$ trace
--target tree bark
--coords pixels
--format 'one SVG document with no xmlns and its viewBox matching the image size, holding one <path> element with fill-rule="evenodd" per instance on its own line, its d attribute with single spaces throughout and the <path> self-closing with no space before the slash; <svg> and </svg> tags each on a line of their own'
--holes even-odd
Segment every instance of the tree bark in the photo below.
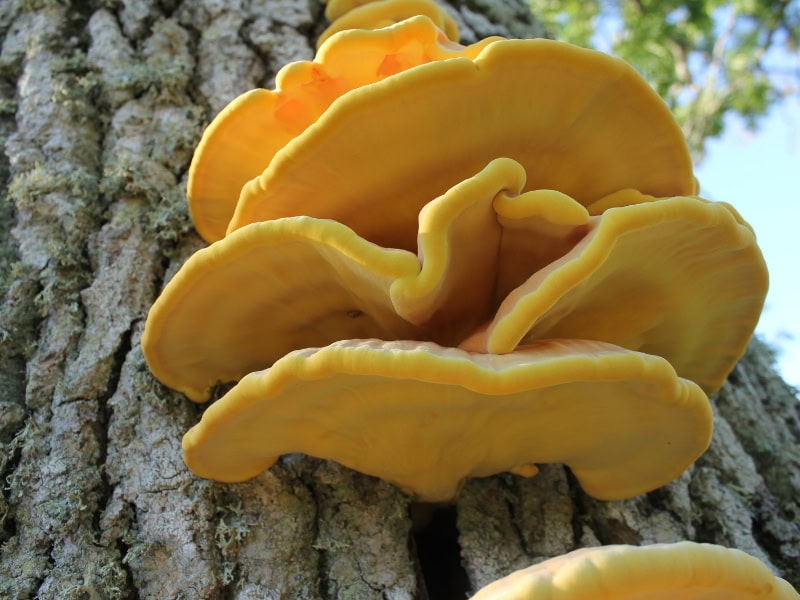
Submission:
<svg viewBox="0 0 800 600">
<path fill-rule="evenodd" d="M 756 340 L 715 399 L 716 429 L 710 450 L 676 482 L 651 493 L 622 502 L 599 502 L 586 496 L 566 469 L 549 465 L 531 480 L 507 474 L 468 482 L 452 508 L 415 507 L 393 486 L 324 461 L 293 454 L 246 484 L 224 485 L 198 479 L 182 465 L 180 438 L 204 410 L 154 381 L 138 348 L 144 318 L 163 284 L 202 242 L 194 233 L 185 206 L 186 170 L 202 129 L 231 98 L 253 87 L 270 87 L 275 73 L 287 61 L 308 58 L 325 21 L 318 0 L 130 0 L 62 3 L 51 0 L 22 0 L 0 3 L 0 132 L 5 150 L 0 163 L 0 295 L 0 472 L 4 483 L 0 497 L 0 598 L 224 598 L 395 599 L 460 597 L 514 570 L 582 546 L 619 543 L 643 544 L 690 539 L 737 547 L 757 557 L 796 586 L 800 583 L 800 403 L 773 370 L 768 351 Z M 465 43 L 492 34 L 527 37 L 542 34 L 521 0 L 453 0 L 447 7 L 460 23 Z"/>
</svg>

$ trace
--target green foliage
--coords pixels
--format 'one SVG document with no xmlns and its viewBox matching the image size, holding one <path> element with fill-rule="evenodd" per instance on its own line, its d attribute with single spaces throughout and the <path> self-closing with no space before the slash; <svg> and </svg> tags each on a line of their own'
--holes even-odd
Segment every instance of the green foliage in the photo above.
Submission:
<svg viewBox="0 0 800 600">
<path fill-rule="evenodd" d="M 530 0 L 532 10 L 555 38 L 584 46 L 595 46 L 619 56 L 636 67 L 672 108 L 696 157 L 701 159 L 705 141 L 722 133 L 727 113 L 740 115 L 752 128 L 773 103 L 800 90 L 800 69 L 785 73 L 769 61 L 769 52 L 779 50 L 784 57 L 790 56 L 800 62 L 800 0 L 691 0 L 685 3 L 674 0 L 616 0 L 602 3 L 598 0 Z"/>
</svg>

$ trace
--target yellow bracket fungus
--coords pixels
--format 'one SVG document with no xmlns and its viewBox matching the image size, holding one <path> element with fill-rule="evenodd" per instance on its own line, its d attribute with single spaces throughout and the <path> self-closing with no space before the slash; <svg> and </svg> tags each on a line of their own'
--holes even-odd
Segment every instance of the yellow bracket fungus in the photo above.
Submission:
<svg viewBox="0 0 800 600">
<path fill-rule="evenodd" d="M 204 413 L 202 419 L 183 439 L 184 458 L 189 468 L 202 477 L 231 482 L 245 480 L 270 467 L 281 453 L 298 452 L 333 460 L 361 472 L 388 480 L 421 500 L 434 502 L 452 500 L 465 478 L 486 476 L 509 470 L 524 472 L 535 463 L 563 463 L 568 465 L 586 492 L 600 499 L 624 499 L 654 489 L 674 479 L 706 449 L 710 439 L 713 417 L 706 396 L 694 383 L 677 378 L 668 361 L 598 342 L 575 340 L 549 340 L 537 342 L 507 355 L 474 354 L 425 342 L 362 340 L 347 340 L 319 349 L 305 349 L 288 354 L 268 370 L 249 374 Z"/>
<path fill-rule="evenodd" d="M 206 400 L 209 388 L 219 381 L 230 381 L 270 364 L 291 350 L 352 338 L 429 339 L 455 346 L 490 316 L 496 285 L 503 285 L 509 291 L 555 257 L 565 254 L 587 231 L 588 215 L 585 208 L 558 192 L 535 191 L 516 196 L 525 184 L 525 174 L 520 165 L 509 159 L 495 160 L 478 173 L 427 204 L 419 215 L 418 253 L 382 248 L 363 239 L 341 223 L 307 217 L 294 217 L 252 224 L 192 255 L 167 286 L 149 313 L 141 346 L 156 377 L 195 400 Z"/>
<path fill-rule="evenodd" d="M 665 104 L 629 65 L 597 52 L 548 40 L 500 40 L 486 46 L 474 60 L 459 58 L 425 64 L 343 95 L 311 125 L 277 152 L 266 170 L 243 187 L 228 232 L 250 223 L 300 214 L 333 219 L 348 225 L 364 238 L 386 247 L 414 249 L 417 215 L 424 204 L 498 157 L 509 157 L 521 163 L 528 175 L 527 189 L 556 189 L 586 206 L 620 189 L 633 188 L 658 197 L 693 194 L 696 188 L 684 137 Z"/>
<path fill-rule="evenodd" d="M 461 345 L 468 350 L 503 354 L 531 340 L 557 337 L 601 340 L 668 359 L 680 376 L 696 381 L 708 394 L 717 390 L 744 351 L 761 312 L 768 285 L 766 266 L 751 229 L 740 223 L 738 215 L 725 204 L 681 197 L 609 209 L 590 220 L 589 233 L 566 254 L 540 270 L 504 299 L 490 324 Z"/>
<path fill-rule="evenodd" d="M 314 61 L 297 61 L 286 66 L 276 75 L 276 90 L 254 89 L 235 99 L 216 117 L 204 132 L 190 166 L 187 193 L 191 215 L 198 233 L 207 241 L 214 242 L 224 236 L 243 185 L 266 169 L 277 152 L 319 118 L 337 98 L 359 87 L 368 85 L 424 63 L 460 57 L 474 58 L 489 44 L 501 38 L 488 38 L 466 47 L 449 42 L 429 19 L 419 16 L 389 28 L 378 31 L 355 30 L 344 32 L 319 49 Z"/>
<path fill-rule="evenodd" d="M 325 345 L 340 339 L 366 338 L 431 340 L 477 352 L 507 353 L 532 340 L 554 338 L 594 339 L 667 358 L 679 373 L 711 391 L 717 388 L 745 348 L 762 306 L 767 283 L 766 271 L 753 235 L 726 206 L 691 198 L 673 198 L 616 208 L 590 218 L 585 208 L 560 192 L 540 190 L 519 194 L 526 182 L 521 165 L 509 159 L 499 159 L 423 207 L 418 216 L 418 253 L 381 247 L 368 242 L 340 223 L 308 217 L 293 217 L 249 225 L 189 258 L 150 311 L 141 345 L 156 377 L 198 401 L 206 400 L 210 388 L 219 381 L 231 381 L 270 364 L 291 350 Z M 203 335 L 196 334 L 198 321 L 203 323 Z"/>
<path fill-rule="evenodd" d="M 473 596 L 472 600 L 594 600 L 611 598 L 621 600 L 796 600 L 800 597 L 788 582 L 773 575 L 763 563 L 741 551 L 710 544 L 680 542 L 672 544 L 658 544 L 641 547 L 619 545 L 581 549 L 516 572 L 485 587 Z"/>
<path fill-rule="evenodd" d="M 431 20 L 448 39 L 457 42 L 459 38 L 459 31 L 456 22 L 437 4 L 431 0 L 377 0 L 357 6 L 333 18 L 329 17 L 326 10 L 326 16 L 333 22 L 319 37 L 317 43 L 318 48 L 331 37 L 340 32 L 353 29 L 369 30 L 387 27 L 416 16 L 424 16 Z"/>
<path fill-rule="evenodd" d="M 154 375 L 198 402 L 206 399 L 215 383 L 240 380 L 183 438 L 185 463 L 200 476 L 235 482 L 257 475 L 284 453 L 302 451 L 390 481 L 424 501 L 453 499 L 464 479 L 507 471 L 531 477 L 540 463 L 568 464 L 587 493 L 602 499 L 628 498 L 675 479 L 708 445 L 713 420 L 705 391 L 715 391 L 744 349 L 763 303 L 768 277 L 751 229 L 731 207 L 690 197 L 698 191 L 686 143 L 666 105 L 629 65 L 603 54 L 552 41 L 487 39 L 466 48 L 457 44 L 455 22 L 430 0 L 331 0 L 327 12 L 340 32 L 321 42 L 315 60 L 290 64 L 277 74 L 275 91 L 254 90 L 235 99 L 205 130 L 189 171 L 188 198 L 196 229 L 212 245 L 192 256 L 169 283 L 149 313 L 141 344 Z M 377 31 L 350 28 L 378 27 L 424 13 Z"/>
</svg>

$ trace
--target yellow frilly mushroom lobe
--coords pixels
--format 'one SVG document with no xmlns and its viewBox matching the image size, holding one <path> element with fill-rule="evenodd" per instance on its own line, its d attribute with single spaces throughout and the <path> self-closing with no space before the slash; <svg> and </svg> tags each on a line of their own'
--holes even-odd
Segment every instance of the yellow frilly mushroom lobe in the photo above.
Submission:
<svg viewBox="0 0 800 600">
<path fill-rule="evenodd" d="M 491 315 L 498 284 L 510 290 L 557 256 L 564 254 L 589 230 L 587 209 L 565 195 L 545 190 L 519 194 L 526 181 L 522 166 L 509 159 L 499 159 L 427 204 L 419 215 L 417 253 L 376 246 L 338 222 L 301 216 L 250 224 L 191 256 L 169 283 L 148 314 L 142 342 L 144 354 L 155 376 L 197 401 L 206 400 L 210 388 L 218 382 L 232 381 L 270 364 L 291 350 L 326 345 L 340 339 L 368 338 L 432 340 L 455 347 Z M 197 323 L 203 323 L 202 334 L 197 334 Z"/>
<path fill-rule="evenodd" d="M 419 16 L 379 31 L 353 30 L 341 33 L 320 48 L 313 61 L 297 61 L 286 66 L 277 73 L 275 90 L 256 89 L 245 93 L 230 103 L 212 122 L 204 132 L 190 165 L 187 194 L 191 216 L 198 232 L 206 241 L 213 242 L 224 236 L 243 185 L 266 170 L 277 152 L 319 118 L 337 98 L 361 86 L 366 86 L 427 62 L 459 57 L 474 58 L 487 45 L 500 38 L 488 38 L 466 47 L 449 42 L 429 19 Z"/>
<path fill-rule="evenodd" d="M 141 346 L 156 377 L 198 401 L 206 400 L 210 387 L 269 365 L 291 350 L 326 345 L 341 339 L 428 340 L 477 352 L 507 354 L 521 344 L 548 338 L 594 339 L 667 358 L 681 376 L 694 380 L 709 392 L 717 389 L 745 348 L 760 313 L 767 284 L 766 269 L 752 233 L 727 206 L 691 198 L 669 198 L 610 209 L 592 218 L 585 207 L 560 192 L 541 190 L 521 193 L 526 177 L 521 165 L 509 159 L 499 159 L 423 207 L 418 216 L 417 253 L 374 245 L 340 223 L 308 217 L 293 217 L 251 224 L 192 256 L 165 289 L 150 311 Z M 202 320 L 203 335 L 193 333 Z"/>
<path fill-rule="evenodd" d="M 680 196 L 605 210 L 600 216 L 590 218 L 589 231 L 570 251 L 537 272 L 505 297 L 492 321 L 460 346 L 471 351 L 505 353 L 531 340 L 555 337 L 595 339 L 666 358 L 681 376 L 693 380 L 709 393 L 716 392 L 745 350 L 760 315 L 768 285 L 767 269 L 751 229 L 743 224 L 728 205 Z"/>
<path fill-rule="evenodd" d="M 620 545 L 581 549 L 516 572 L 485 587 L 472 596 L 473 600 L 597 600 L 603 597 L 624 600 L 797 600 L 800 596 L 788 582 L 773 575 L 763 563 L 741 551 L 710 544 L 680 542 L 672 544 L 657 544 L 641 547 Z"/>
<path fill-rule="evenodd" d="M 630 188 L 659 197 L 694 194 L 696 186 L 685 141 L 666 105 L 629 65 L 601 53 L 547 40 L 500 40 L 486 46 L 475 59 L 457 58 L 424 64 L 340 97 L 318 120 L 276 153 L 268 169 L 243 187 L 228 232 L 253 222 L 303 214 L 344 222 L 364 238 L 383 246 L 414 250 L 417 215 L 425 203 L 476 172 L 498 156 L 519 161 L 527 173 L 526 190 L 550 189 L 564 193 L 586 206 L 618 190 Z M 318 182 L 325 181 L 323 193 Z"/>
<path fill-rule="evenodd" d="M 706 396 L 694 383 L 679 378 L 666 360 L 598 342 L 575 340 L 550 340 L 533 343 L 506 355 L 475 354 L 426 342 L 363 340 L 347 340 L 319 349 L 298 350 L 282 358 L 269 369 L 247 375 L 219 401 L 211 406 L 183 439 L 184 458 L 189 468 L 202 477 L 231 482 L 249 479 L 272 465 L 282 453 L 299 452 L 336 461 L 358 471 L 392 482 L 421 501 L 438 502 L 452 500 L 466 477 L 482 477 L 505 471 L 536 472 L 529 466 L 541 463 L 564 463 L 571 469 L 586 492 L 600 499 L 623 499 L 657 488 L 675 478 L 706 449 L 711 436 L 712 414 Z"/>
</svg>

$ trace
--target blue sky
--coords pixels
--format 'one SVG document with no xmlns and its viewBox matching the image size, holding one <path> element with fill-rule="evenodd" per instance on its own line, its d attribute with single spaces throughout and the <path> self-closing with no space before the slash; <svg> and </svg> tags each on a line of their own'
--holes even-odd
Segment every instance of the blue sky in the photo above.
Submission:
<svg viewBox="0 0 800 600">
<path fill-rule="evenodd" d="M 701 185 L 701 195 L 709 199 L 724 201 L 733 205 L 754 228 L 770 272 L 770 287 L 765 308 L 758 325 L 757 334 L 779 349 L 778 365 L 785 379 L 800 389 L 800 99 L 795 96 L 774 107 L 766 118 L 760 120 L 757 132 L 749 132 L 738 119 L 731 119 L 722 138 L 707 142 L 707 156 L 695 171 Z"/>
</svg>

